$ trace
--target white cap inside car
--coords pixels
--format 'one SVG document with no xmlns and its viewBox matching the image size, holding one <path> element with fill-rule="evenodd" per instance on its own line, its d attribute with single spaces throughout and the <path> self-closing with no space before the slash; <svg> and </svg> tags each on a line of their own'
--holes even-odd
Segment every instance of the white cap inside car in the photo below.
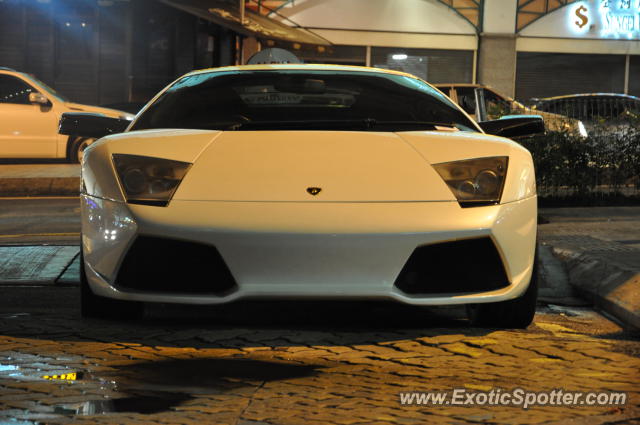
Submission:
<svg viewBox="0 0 640 425">
<path fill-rule="evenodd" d="M 267 64 L 299 64 L 303 62 L 292 53 L 284 49 L 278 48 L 269 48 L 258 52 L 251 56 L 247 62 L 248 65 Z"/>
</svg>

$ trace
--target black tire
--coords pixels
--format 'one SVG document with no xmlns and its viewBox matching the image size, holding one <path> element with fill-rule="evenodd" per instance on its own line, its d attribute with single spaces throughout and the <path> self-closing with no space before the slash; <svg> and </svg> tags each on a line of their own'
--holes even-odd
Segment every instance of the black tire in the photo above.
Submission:
<svg viewBox="0 0 640 425">
<path fill-rule="evenodd" d="M 140 302 L 124 301 L 104 297 L 94 294 L 89 285 L 88 282 L 84 265 L 84 260 L 82 250 L 80 256 L 80 280 L 81 316 L 87 318 L 100 318 L 122 320 L 141 318 L 144 312 L 144 304 Z"/>
<path fill-rule="evenodd" d="M 535 314 L 538 289 L 538 257 L 536 252 L 531 280 L 527 289 L 520 297 L 507 301 L 492 303 L 473 304 L 467 306 L 467 314 L 473 326 L 483 327 L 504 328 L 527 328 L 532 322 Z"/>
<path fill-rule="evenodd" d="M 88 138 L 76 137 L 71 144 L 70 142 L 67 158 L 69 162 L 74 163 L 81 163 L 84 149 L 89 145 L 97 139 L 92 138 Z"/>
</svg>

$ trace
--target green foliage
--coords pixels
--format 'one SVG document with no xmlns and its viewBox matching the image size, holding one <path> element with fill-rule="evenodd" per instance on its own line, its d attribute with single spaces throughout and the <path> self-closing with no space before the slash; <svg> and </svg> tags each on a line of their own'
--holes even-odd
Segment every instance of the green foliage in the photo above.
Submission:
<svg viewBox="0 0 640 425">
<path fill-rule="evenodd" d="M 575 132 L 547 132 L 546 134 L 517 140 L 531 152 L 536 168 L 538 192 L 542 199 L 548 199 L 552 203 L 565 202 L 583 205 L 607 204 L 608 201 L 618 205 L 640 200 L 640 127 L 635 119 L 617 123 L 597 123 L 589 126 L 589 137 L 579 137 Z"/>
</svg>

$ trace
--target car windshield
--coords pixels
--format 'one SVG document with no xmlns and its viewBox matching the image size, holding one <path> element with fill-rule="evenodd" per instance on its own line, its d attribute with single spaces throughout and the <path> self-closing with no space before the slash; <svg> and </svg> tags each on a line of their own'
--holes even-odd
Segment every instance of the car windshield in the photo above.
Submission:
<svg viewBox="0 0 640 425">
<path fill-rule="evenodd" d="M 22 74 L 24 75 L 29 79 L 34 82 L 51 95 L 55 97 L 59 100 L 63 102 L 69 102 L 69 100 L 60 94 L 52 88 L 32 75 L 26 74 Z"/>
<path fill-rule="evenodd" d="M 360 71 L 269 70 L 265 71 L 230 71 L 203 73 L 184 77 L 176 82 L 159 97 L 134 123 L 132 130 L 159 128 L 215 129 L 224 130 L 341 130 L 364 131 L 408 131 L 452 127 L 462 131 L 481 131 L 451 100 L 424 82 L 408 76 Z"/>
</svg>

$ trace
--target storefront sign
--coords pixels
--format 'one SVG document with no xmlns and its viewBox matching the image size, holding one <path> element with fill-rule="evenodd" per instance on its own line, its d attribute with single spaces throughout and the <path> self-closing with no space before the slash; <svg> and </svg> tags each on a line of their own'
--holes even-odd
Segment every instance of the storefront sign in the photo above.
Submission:
<svg viewBox="0 0 640 425">
<path fill-rule="evenodd" d="M 631 39 L 640 37 L 640 0 L 593 0 L 574 3 L 567 7 L 567 24 L 571 31 L 578 35 L 593 36 L 605 38 L 622 38 Z"/>
</svg>

